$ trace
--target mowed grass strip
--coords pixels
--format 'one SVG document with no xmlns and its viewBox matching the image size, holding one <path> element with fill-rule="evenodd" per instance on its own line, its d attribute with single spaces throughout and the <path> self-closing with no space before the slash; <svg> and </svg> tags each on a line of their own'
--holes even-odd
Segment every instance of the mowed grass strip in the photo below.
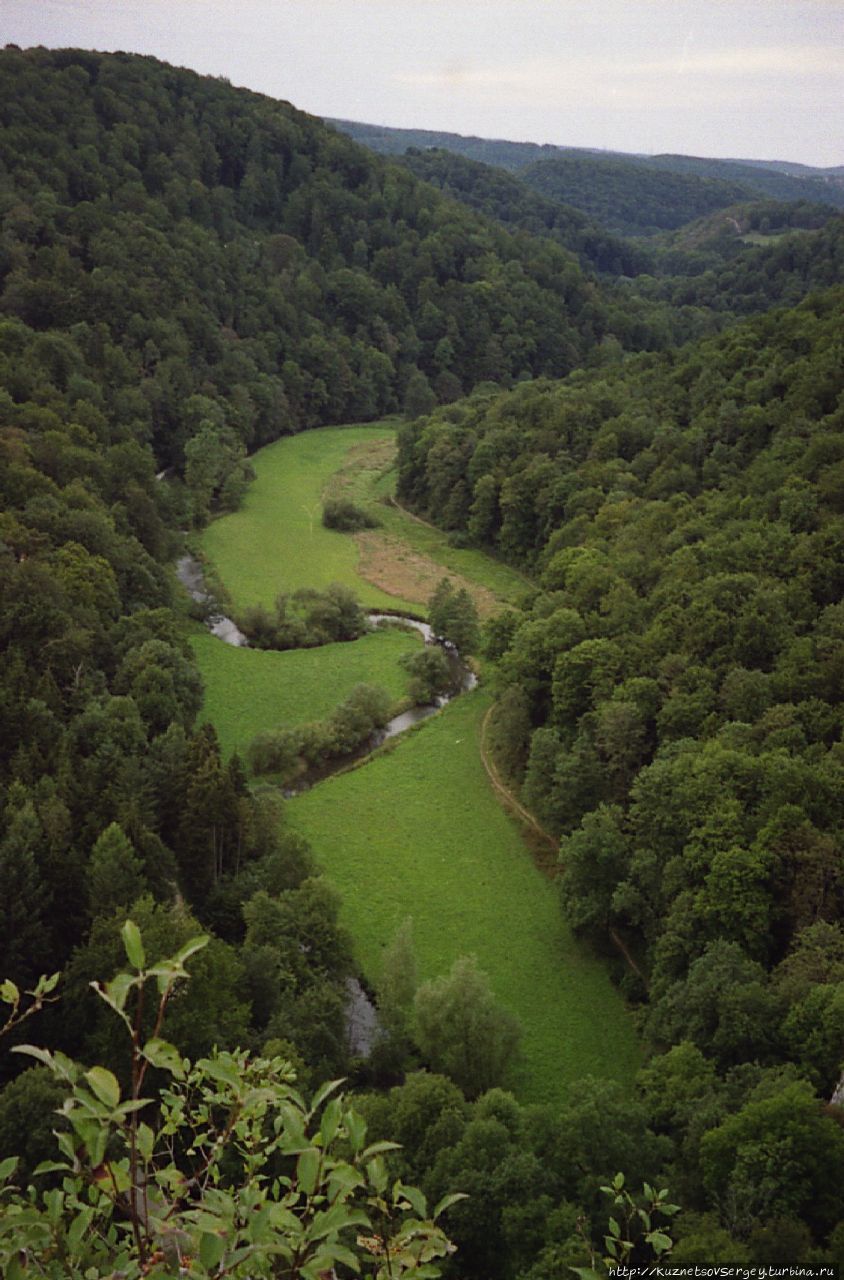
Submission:
<svg viewBox="0 0 844 1280">
<path fill-rule="evenodd" d="M 491 697 L 482 689 L 456 699 L 442 713 L 357 770 L 331 778 L 287 804 L 288 822 L 309 839 L 319 862 L 342 896 L 342 919 L 354 937 L 359 961 L 370 980 L 378 980 L 384 949 L 405 917 L 412 917 L 421 979 L 447 972 L 457 955 L 475 953 L 501 1001 L 517 1013 L 523 1023 L 523 1062 L 514 1081 L 519 1096 L 530 1101 L 558 1100 L 572 1083 L 588 1074 L 629 1081 L 638 1066 L 638 1051 L 631 1018 L 601 963 L 578 946 L 562 917 L 555 886 L 533 866 L 514 820 L 504 813 L 493 794 L 479 757 L 479 731 Z"/>
<path fill-rule="evenodd" d="M 282 439 L 258 452 L 251 461 L 257 477 L 249 487 L 241 509 L 212 522 L 202 535 L 201 546 L 237 609 L 256 603 L 271 605 L 278 594 L 307 587 L 324 588 L 334 581 L 352 588 L 367 607 L 419 610 L 413 601 L 390 595 L 366 582 L 357 572 L 359 552 L 352 536 L 326 529 L 321 525 L 322 495 L 329 480 L 342 466 L 348 452 L 361 444 L 392 437 L 396 425 L 384 423 L 365 426 L 319 428 Z"/>
<path fill-rule="evenodd" d="M 205 694 L 200 719 L 214 723 L 225 756 L 236 750 L 243 754 L 257 732 L 283 725 L 293 726 L 328 716 L 358 682 L 382 685 L 397 702 L 406 695 L 408 675 L 399 665 L 400 657 L 421 647 L 421 637 L 396 628 L 381 629 L 352 642 L 331 644 L 317 648 L 278 652 L 236 647 L 226 644 L 200 627 L 189 638 L 204 682 Z"/>
</svg>

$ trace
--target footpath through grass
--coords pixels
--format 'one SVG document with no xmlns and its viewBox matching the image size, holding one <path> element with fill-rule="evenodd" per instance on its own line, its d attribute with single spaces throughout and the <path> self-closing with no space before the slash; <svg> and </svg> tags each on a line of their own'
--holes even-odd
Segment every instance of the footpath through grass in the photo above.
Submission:
<svg viewBox="0 0 844 1280">
<path fill-rule="evenodd" d="M 418 634 L 391 627 L 374 632 L 352 642 L 331 644 L 319 648 L 277 652 L 235 647 L 224 643 L 200 626 L 189 637 L 206 688 L 200 719 L 211 721 L 217 730 L 224 755 L 229 756 L 235 749 L 243 754 L 256 733 L 283 725 L 292 726 L 327 717 L 358 682 L 382 685 L 397 702 L 406 695 L 408 675 L 399 665 L 400 656 L 418 649 L 422 642 Z"/>
<path fill-rule="evenodd" d="M 445 972 L 459 954 L 475 953 L 500 999 L 520 1016 L 523 1026 L 523 1063 L 514 1082 L 519 1096 L 529 1101 L 555 1101 L 572 1082 L 589 1074 L 629 1081 L 638 1066 L 638 1050 L 630 1016 L 601 963 L 576 944 L 561 915 L 555 886 L 538 871 L 529 858 L 517 826 L 496 802 L 479 756 L 480 724 L 491 699 L 484 690 L 462 696 L 389 751 L 351 772 L 328 779 L 288 804 L 289 823 L 311 840 L 317 859 L 342 896 L 342 919 L 354 937 L 359 960 L 370 979 L 378 979 L 384 949 L 403 920 L 412 916 L 420 976 L 423 980 Z"/>
</svg>

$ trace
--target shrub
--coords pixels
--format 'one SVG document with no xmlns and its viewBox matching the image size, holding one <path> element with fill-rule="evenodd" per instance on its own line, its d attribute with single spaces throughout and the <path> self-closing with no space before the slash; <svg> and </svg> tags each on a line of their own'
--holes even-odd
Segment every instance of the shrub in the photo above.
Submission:
<svg viewBox="0 0 844 1280">
<path fill-rule="evenodd" d="M 381 523 L 374 514 L 358 506 L 349 499 L 327 499 L 323 505 L 322 522 L 324 527 L 336 531 L 353 533 L 367 529 L 379 527 Z"/>
</svg>

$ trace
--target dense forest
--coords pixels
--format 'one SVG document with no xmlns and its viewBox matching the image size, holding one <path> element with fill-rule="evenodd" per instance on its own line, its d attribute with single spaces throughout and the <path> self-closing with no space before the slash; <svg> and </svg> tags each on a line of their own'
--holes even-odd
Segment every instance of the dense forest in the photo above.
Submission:
<svg viewBox="0 0 844 1280">
<path fill-rule="evenodd" d="M 459 537 L 488 544 L 531 571 L 541 583 L 521 614 L 501 615 L 488 626 L 487 651 L 499 661 L 498 753 L 529 807 L 561 837 L 562 906 L 577 928 L 600 939 L 618 929 L 639 956 L 644 976 L 624 979 L 648 990 L 642 1030 L 654 1056 L 644 1078 L 673 1097 L 658 1126 L 676 1142 L 673 1187 L 701 1211 L 761 1173 L 741 1143 L 776 1143 L 777 1107 L 785 1118 L 799 1095 L 830 1097 L 841 1072 L 844 880 L 841 843 L 842 547 L 842 290 L 835 289 L 708 342 L 602 373 L 573 375 L 562 384 L 535 383 L 504 396 L 480 396 L 403 429 L 399 492 L 417 511 L 435 514 Z M 739 1236 L 755 1216 L 800 1219 L 809 1209 L 773 1178 L 760 1192 L 760 1208 L 743 1203 Z M 701 1131 L 709 1089 L 735 1091 L 729 1141 Z M 834 1147 L 841 1133 L 830 1119 L 827 1136 Z"/>
<path fill-rule="evenodd" d="M 518 175 L 528 185 L 542 194 L 571 204 L 585 212 L 589 217 L 619 234 L 637 236 L 648 236 L 662 230 L 672 229 L 748 196 L 748 189 L 739 183 L 668 171 L 658 172 L 649 167 L 618 159 L 564 156 L 559 158 L 538 161 L 520 170 Z"/>
<path fill-rule="evenodd" d="M 611 307 L 571 254 L 546 241 L 510 236 L 292 108 L 135 57 L 5 52 L 2 81 L 4 214 L 1 311 L 37 332 L 60 329 L 74 346 L 71 372 L 107 388 L 109 413 L 147 425 L 160 464 L 182 463 L 185 444 L 203 419 L 252 447 L 302 426 L 371 417 L 403 406 L 410 386 L 448 401 L 481 380 L 507 381 L 542 374 L 558 377 L 584 361 L 606 335 L 640 349 L 660 340 L 619 307 Z"/>
<path fill-rule="evenodd" d="M 202 1243 L 189 1275 L 221 1275 L 225 1232 L 245 1241 L 237 1275 L 395 1275 L 385 1241 L 397 1239 L 395 1268 L 464 1280 L 550 1280 L 624 1249 L 619 1216 L 641 1262 L 672 1245 L 674 1262 L 843 1263 L 843 1108 L 830 1105 L 844 1046 L 844 855 L 841 850 L 844 509 L 842 218 L 767 210 L 790 235 L 660 266 L 661 247 L 641 249 L 468 163 L 425 154 L 391 164 L 287 105 L 135 55 L 7 49 L 0 56 L 0 631 L 0 1025 L 4 1050 L 29 1040 L 54 1047 L 34 1066 L 11 1052 L 0 1055 L 0 1253 L 10 1280 L 39 1275 L 111 1276 L 119 1249 L 137 1248 L 135 1275 L 174 1275 L 175 1230 L 160 1257 L 141 1248 L 154 1211 L 137 1209 L 138 1165 L 162 1138 L 160 1193 Z M 248 453 L 281 434 L 401 411 L 398 498 L 417 514 L 520 568 L 535 586 L 485 625 L 483 663 L 499 697 L 491 730 L 499 768 L 560 847 L 560 907 L 589 945 L 608 955 L 635 1010 L 647 1057 L 633 1088 L 588 1078 L 558 1107 L 524 1105 L 450 1050 L 471 1023 L 489 1049 L 508 1030 L 480 976 L 465 968 L 419 992 L 410 1018 L 407 939 L 396 939 L 378 1001 L 387 1036 L 367 1063 L 351 1057 L 343 1020 L 353 949 L 307 844 L 287 826 L 277 788 L 257 784 L 197 718 L 203 697 L 171 568 L 186 529 L 238 505 L 250 480 Z M 90 1239 L 89 1271 L 59 1269 L 107 1203 L 124 1217 Z M 145 1077 L 153 1081 L 161 1134 L 130 1119 Z M 310 1106 L 294 1091 L 346 1076 L 355 1111 L 322 1090 Z M 741 189 L 696 173 L 693 184 L 732 205 Z M 447 1207 L 453 1257 L 433 1218 L 451 1191 L 470 1196 Z M 284 1261 L 259 1253 L 271 1227 L 288 1241 Z M 302 629 L 301 599 L 271 622 Z M 265 1124 L 270 1097 L 282 1103 L 283 1135 Z M 123 1170 L 127 1182 L 104 1190 L 104 1168 Z M 60 999 L 37 981 L 61 969 Z M 648 226 L 679 225 L 656 210 Z"/>
</svg>

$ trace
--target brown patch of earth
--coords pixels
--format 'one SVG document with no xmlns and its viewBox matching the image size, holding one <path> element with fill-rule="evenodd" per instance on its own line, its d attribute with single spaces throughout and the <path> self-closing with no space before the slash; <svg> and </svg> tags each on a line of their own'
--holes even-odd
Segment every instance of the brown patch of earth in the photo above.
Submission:
<svg viewBox="0 0 844 1280">
<path fill-rule="evenodd" d="M 376 531 L 366 531 L 355 536 L 360 555 L 357 571 L 366 581 L 388 593 L 425 606 L 438 583 L 445 577 L 458 589 L 465 588 L 473 600 L 482 620 L 499 611 L 501 606 L 493 592 L 467 579 L 409 547 L 399 539 Z"/>
<path fill-rule="evenodd" d="M 340 469 L 329 478 L 323 491 L 323 498 L 352 497 L 358 500 L 366 499 L 369 487 L 394 465 L 397 451 L 396 439 L 390 437 L 381 440 L 360 442 L 349 450 Z"/>
</svg>

